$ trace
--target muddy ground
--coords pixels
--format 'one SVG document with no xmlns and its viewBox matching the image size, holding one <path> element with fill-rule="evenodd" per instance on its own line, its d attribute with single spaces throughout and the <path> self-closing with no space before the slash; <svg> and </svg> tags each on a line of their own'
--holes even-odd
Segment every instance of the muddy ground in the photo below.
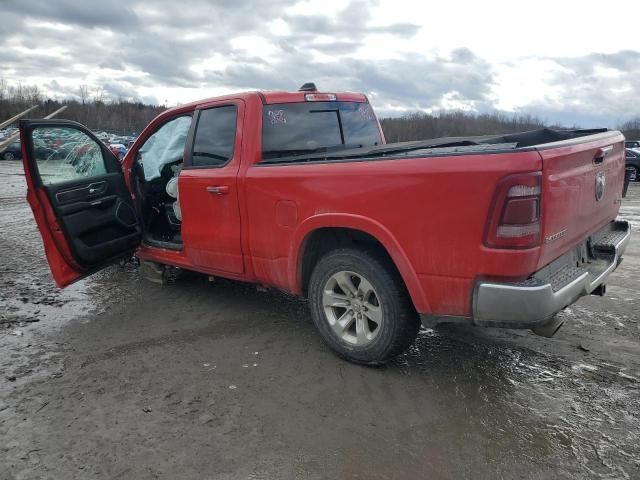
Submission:
<svg viewBox="0 0 640 480">
<path fill-rule="evenodd" d="M 625 261 L 608 283 L 607 297 L 586 297 L 563 313 L 569 321 L 552 340 L 528 332 L 456 327 L 423 330 L 412 350 L 384 368 L 360 368 L 338 359 L 322 344 L 303 301 L 275 292 L 259 292 L 247 285 L 223 281 L 212 283 L 194 273 L 164 287 L 141 280 L 135 266 L 114 266 L 61 292 L 54 287 L 25 197 L 24 179 L 16 162 L 0 162 L 0 479 L 337 479 L 457 479 L 640 478 L 640 231 L 631 242 Z M 640 184 L 634 184 L 622 212 L 640 230 Z"/>
</svg>

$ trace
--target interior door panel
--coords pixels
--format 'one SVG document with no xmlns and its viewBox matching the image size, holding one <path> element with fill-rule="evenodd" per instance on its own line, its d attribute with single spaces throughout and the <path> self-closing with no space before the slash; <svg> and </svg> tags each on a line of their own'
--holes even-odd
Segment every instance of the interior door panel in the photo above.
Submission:
<svg viewBox="0 0 640 480">
<path fill-rule="evenodd" d="M 86 180 L 43 186 L 45 190 L 67 239 L 71 250 L 77 261 L 88 268 L 95 266 L 110 258 L 116 257 L 124 251 L 135 249 L 139 242 L 141 233 L 136 221 L 135 211 L 127 200 L 130 196 L 122 180 L 122 174 L 111 173 L 100 177 L 92 177 L 89 185 Z"/>
</svg>

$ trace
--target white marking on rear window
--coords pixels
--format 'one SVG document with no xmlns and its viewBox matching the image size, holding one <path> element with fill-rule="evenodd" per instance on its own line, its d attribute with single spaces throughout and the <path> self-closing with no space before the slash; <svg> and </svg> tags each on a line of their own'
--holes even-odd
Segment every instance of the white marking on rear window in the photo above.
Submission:
<svg viewBox="0 0 640 480">
<path fill-rule="evenodd" d="M 286 115 L 284 110 L 272 110 L 268 111 L 268 116 L 270 124 L 274 125 L 285 124 L 287 123 L 287 120 Z"/>
<path fill-rule="evenodd" d="M 369 105 L 370 104 L 362 103 L 358 108 L 358 113 L 362 119 L 367 120 L 373 120 L 373 112 Z"/>
</svg>

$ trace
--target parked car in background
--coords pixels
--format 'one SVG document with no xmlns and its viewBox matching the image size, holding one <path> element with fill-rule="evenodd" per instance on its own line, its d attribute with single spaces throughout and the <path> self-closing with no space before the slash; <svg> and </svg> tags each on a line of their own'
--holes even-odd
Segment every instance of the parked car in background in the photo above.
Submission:
<svg viewBox="0 0 640 480">
<path fill-rule="evenodd" d="M 14 127 L 9 127 L 4 129 L 0 130 L 0 142 L 2 142 L 16 134 L 18 130 Z"/>
<path fill-rule="evenodd" d="M 60 158 L 62 150 L 61 145 L 56 148 L 51 148 L 43 141 L 34 142 L 34 151 L 39 157 L 45 159 L 56 158 Z M 18 160 L 22 158 L 22 153 L 20 141 L 16 141 L 8 145 L 0 154 L 0 158 L 7 160 Z"/>
<path fill-rule="evenodd" d="M 109 145 L 109 147 L 112 152 L 119 160 L 123 159 L 127 152 L 127 148 L 125 145 L 118 143 L 113 143 Z"/>
<path fill-rule="evenodd" d="M 0 158 L 7 160 L 14 160 L 21 159 L 21 146 L 19 142 L 15 142 L 8 145 L 0 154 Z"/>
<path fill-rule="evenodd" d="M 631 182 L 640 181 L 640 152 L 627 148 L 625 154 L 626 167 L 635 169 L 631 172 L 630 180 Z"/>
<path fill-rule="evenodd" d="M 630 149 L 640 149 L 640 140 L 636 140 L 632 141 L 625 141 L 625 148 Z"/>
</svg>

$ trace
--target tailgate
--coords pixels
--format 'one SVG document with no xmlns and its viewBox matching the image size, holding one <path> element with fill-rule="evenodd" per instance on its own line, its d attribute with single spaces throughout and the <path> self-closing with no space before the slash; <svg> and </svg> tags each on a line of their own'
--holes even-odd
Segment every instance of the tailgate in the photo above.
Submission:
<svg viewBox="0 0 640 480">
<path fill-rule="evenodd" d="M 620 205 L 624 179 L 625 156 L 623 135 L 615 130 L 598 134 L 539 146 L 538 149 L 543 161 L 542 230 L 542 247 L 538 268 L 543 267 L 585 239 L 594 232 L 616 218 Z"/>
</svg>

